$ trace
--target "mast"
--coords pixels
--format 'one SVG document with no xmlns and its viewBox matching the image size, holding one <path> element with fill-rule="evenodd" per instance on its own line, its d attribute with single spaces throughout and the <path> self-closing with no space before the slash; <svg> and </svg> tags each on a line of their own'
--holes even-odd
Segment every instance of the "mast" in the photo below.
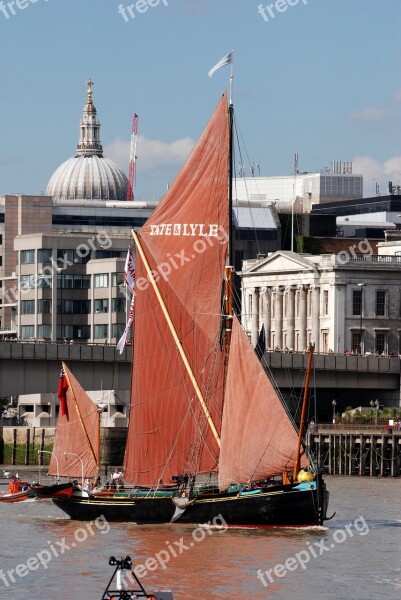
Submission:
<svg viewBox="0 0 401 600">
<path fill-rule="evenodd" d="M 308 362 L 306 374 L 304 390 L 302 407 L 299 430 L 298 439 L 295 462 L 293 472 L 293 477 L 294 481 L 296 480 L 300 469 L 300 460 L 301 450 L 303 431 L 309 392 L 309 386 L 312 363 L 314 347 L 313 343 L 310 344 Z"/>
<path fill-rule="evenodd" d="M 233 144 L 233 132 L 234 110 L 232 96 L 233 98 L 233 66 L 231 62 L 230 91 L 230 98 L 228 111 L 229 127 L 229 144 L 228 201 L 228 263 L 225 269 L 225 275 L 224 284 L 225 288 L 224 299 L 225 329 L 225 355 L 227 364 L 231 341 L 233 317 L 234 313 L 234 301 L 233 296 L 234 274 L 234 242 L 232 213 L 233 207 L 233 171 L 234 167 Z"/>
</svg>

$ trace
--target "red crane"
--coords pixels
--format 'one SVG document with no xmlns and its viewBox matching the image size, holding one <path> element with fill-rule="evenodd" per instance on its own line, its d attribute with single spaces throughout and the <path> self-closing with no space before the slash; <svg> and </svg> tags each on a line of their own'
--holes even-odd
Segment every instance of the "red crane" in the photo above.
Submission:
<svg viewBox="0 0 401 600">
<path fill-rule="evenodd" d="M 129 171 L 128 178 L 127 201 L 131 201 L 134 200 L 135 174 L 136 153 L 136 149 L 138 130 L 138 115 L 135 113 L 133 117 L 132 126 L 130 153 Z"/>
</svg>

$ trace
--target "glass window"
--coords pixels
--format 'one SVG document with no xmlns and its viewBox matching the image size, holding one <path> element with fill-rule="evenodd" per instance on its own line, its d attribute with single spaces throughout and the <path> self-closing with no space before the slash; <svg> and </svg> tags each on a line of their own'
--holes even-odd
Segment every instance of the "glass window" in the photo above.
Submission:
<svg viewBox="0 0 401 600">
<path fill-rule="evenodd" d="M 122 285 L 124 285 L 125 281 L 124 277 L 124 273 L 112 273 L 111 278 L 112 276 L 112 286 L 115 287 Z"/>
<path fill-rule="evenodd" d="M 376 316 L 387 316 L 387 292 L 382 290 L 377 290 L 376 293 Z"/>
<path fill-rule="evenodd" d="M 376 338 L 375 343 L 376 349 L 376 353 L 381 354 L 386 351 L 387 347 L 387 334 L 383 332 L 376 332 Z"/>
<path fill-rule="evenodd" d="M 353 332 L 352 335 L 352 351 L 358 353 L 360 353 L 361 345 L 361 332 Z"/>
<path fill-rule="evenodd" d="M 38 262 L 41 263 L 49 263 L 51 262 L 52 254 L 52 249 L 39 249 L 38 252 Z"/>
<path fill-rule="evenodd" d="M 362 313 L 362 290 L 353 290 L 353 299 L 352 310 L 352 314 L 360 316 Z"/>
<path fill-rule="evenodd" d="M 33 300 L 24 300 L 22 301 L 21 302 L 21 314 L 34 314 L 35 312 L 35 301 Z"/>
<path fill-rule="evenodd" d="M 41 338 L 51 338 L 51 325 L 39 325 L 38 328 L 38 337 Z"/>
<path fill-rule="evenodd" d="M 122 335 L 125 329 L 125 325 L 123 324 L 113 324 L 112 327 L 112 336 L 113 338 L 117 338 L 119 339 Z"/>
<path fill-rule="evenodd" d="M 104 274 L 96 274 L 95 277 L 95 288 L 103 288 L 108 287 L 108 274 L 106 273 L 102 273 Z"/>
<path fill-rule="evenodd" d="M 86 340 L 90 338 L 90 326 L 88 325 L 78 325 L 73 327 L 73 335 L 74 339 L 78 340 Z"/>
<path fill-rule="evenodd" d="M 50 314 L 51 312 L 51 307 L 52 303 L 51 300 L 39 300 L 38 303 L 38 313 L 41 314 Z M 47 337 L 49 336 L 45 336 L 43 337 Z"/>
<path fill-rule="evenodd" d="M 328 301 L 329 295 L 328 290 L 324 290 L 323 293 L 323 313 L 324 315 L 328 315 L 329 313 L 328 314 L 329 305 L 328 307 L 329 302 Z"/>
<path fill-rule="evenodd" d="M 74 305 L 74 314 L 90 314 L 91 310 L 91 301 L 89 300 L 75 300 L 73 301 Z"/>
<path fill-rule="evenodd" d="M 46 275 L 39 275 L 38 278 L 38 288 L 42 289 L 45 288 L 50 288 L 51 286 L 51 280 L 50 275 L 44 276 Z"/>
<path fill-rule="evenodd" d="M 36 250 L 33 249 L 29 250 L 25 250 L 21 251 L 20 256 L 21 254 L 21 264 L 34 264 L 35 262 L 35 251 Z"/>
<path fill-rule="evenodd" d="M 126 302 L 124 298 L 113 298 L 112 301 L 112 312 L 114 313 L 125 312 L 125 304 Z"/>
<path fill-rule="evenodd" d="M 98 324 L 100 325 L 95 325 L 95 333 L 94 338 L 96 339 L 107 338 L 108 336 L 108 325 L 106 324 Z"/>
<path fill-rule="evenodd" d="M 34 335 L 34 326 L 32 325 L 27 325 L 25 326 L 21 326 L 21 338 L 24 339 L 29 339 L 33 337 Z"/>
<path fill-rule="evenodd" d="M 107 313 L 108 311 L 109 306 L 108 299 L 96 299 L 95 302 L 95 312 L 98 313 Z"/>
<path fill-rule="evenodd" d="M 36 285 L 36 276 L 34 275 L 23 275 L 25 276 L 21 276 L 21 281 L 20 288 L 21 292 L 23 290 L 34 289 Z"/>
</svg>

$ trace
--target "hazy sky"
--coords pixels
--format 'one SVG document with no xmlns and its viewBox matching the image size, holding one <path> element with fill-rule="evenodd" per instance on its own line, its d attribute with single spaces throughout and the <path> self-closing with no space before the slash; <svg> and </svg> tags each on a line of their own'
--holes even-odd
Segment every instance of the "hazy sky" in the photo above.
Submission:
<svg viewBox="0 0 401 600">
<path fill-rule="evenodd" d="M 221 68 L 210 80 L 206 73 L 228 51 L 234 50 L 234 100 L 245 160 L 260 162 L 262 175 L 290 175 L 294 152 L 298 152 L 300 171 L 324 170 L 333 160 L 354 161 L 354 172 L 363 173 L 365 196 L 373 195 L 376 180 L 385 194 L 388 180 L 401 184 L 400 116 L 401 112 L 400 50 L 401 0 L 279 0 L 272 2 L 253 0 L 77 0 L 15 0 L 0 3 L 1 90 L 0 161 L 0 193 L 42 193 L 53 171 L 75 152 L 88 77 L 94 80 L 94 100 L 102 126 L 101 139 L 106 154 L 127 171 L 132 113 L 139 114 L 139 126 L 136 198 L 149 199 L 161 196 L 196 140 L 229 81 L 230 67 Z"/>
</svg>

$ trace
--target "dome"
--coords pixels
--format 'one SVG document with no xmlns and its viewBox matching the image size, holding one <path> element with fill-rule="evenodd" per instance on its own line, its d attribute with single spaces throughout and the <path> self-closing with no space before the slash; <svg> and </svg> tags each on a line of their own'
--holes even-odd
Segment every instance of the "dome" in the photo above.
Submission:
<svg viewBox="0 0 401 600">
<path fill-rule="evenodd" d="M 103 151 L 100 139 L 100 123 L 97 118 L 97 112 L 92 99 L 92 89 L 93 83 L 90 79 L 87 83 L 89 87 L 87 91 L 87 102 L 84 107 L 83 114 L 80 124 L 80 136 L 76 155 L 61 164 L 53 174 L 46 188 L 46 195 L 63 200 L 127 200 L 128 179 L 123 171 L 111 160 L 103 156 Z"/>
<path fill-rule="evenodd" d="M 55 197 L 56 199 L 117 200 L 126 200 L 128 180 L 122 170 L 111 160 L 105 157 L 94 155 L 90 156 L 78 155 L 61 164 L 51 177 L 46 189 L 46 195 Z"/>
</svg>

